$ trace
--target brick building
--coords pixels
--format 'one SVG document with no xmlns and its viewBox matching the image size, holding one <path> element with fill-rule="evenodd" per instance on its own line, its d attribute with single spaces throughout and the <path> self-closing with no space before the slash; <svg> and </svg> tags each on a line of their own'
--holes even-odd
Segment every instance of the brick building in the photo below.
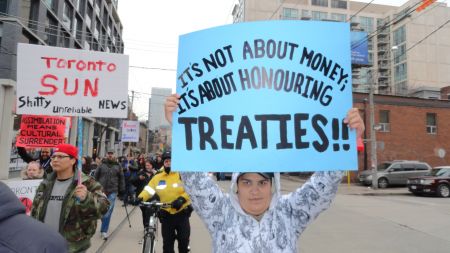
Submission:
<svg viewBox="0 0 450 253">
<path fill-rule="evenodd" d="M 375 95 L 374 99 L 375 107 L 375 122 L 377 130 L 377 158 L 378 162 L 393 160 L 418 160 L 428 162 L 431 166 L 450 165 L 450 101 L 447 96 L 448 91 L 448 87 L 441 89 L 442 96 L 442 100 L 383 95 Z M 365 151 L 359 154 L 359 170 L 370 169 L 370 117 L 368 94 L 362 93 L 353 93 L 354 106 L 360 109 L 361 114 L 364 118 L 366 125 L 366 130 L 364 138 L 366 140 Z"/>
</svg>

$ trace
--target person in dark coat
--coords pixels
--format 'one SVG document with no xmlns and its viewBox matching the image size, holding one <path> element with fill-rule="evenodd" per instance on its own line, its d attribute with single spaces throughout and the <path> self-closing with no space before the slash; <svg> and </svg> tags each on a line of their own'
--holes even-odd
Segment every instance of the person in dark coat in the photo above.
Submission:
<svg viewBox="0 0 450 253">
<path fill-rule="evenodd" d="M 141 193 L 144 188 L 149 182 L 156 173 L 156 171 L 153 166 L 153 164 L 150 160 L 146 160 L 148 161 L 145 161 L 145 168 L 141 170 L 138 172 L 138 176 L 136 178 L 133 182 L 133 184 L 136 188 L 136 198 L 137 200 L 140 193 Z M 149 225 L 149 221 L 151 214 L 151 210 L 148 208 L 144 207 L 140 207 L 142 213 L 143 223 L 144 228 L 147 228 Z"/>
<path fill-rule="evenodd" d="M 68 246 L 66 241 L 58 232 L 53 230 L 48 226 L 30 217 L 25 214 L 25 207 L 9 188 L 6 184 L 0 181 L 0 252 L 5 253 L 39 253 L 43 252 L 50 253 L 63 253 L 68 252 Z"/>
<path fill-rule="evenodd" d="M 19 155 L 24 162 L 29 163 L 33 161 L 39 161 L 39 162 L 41 166 L 44 170 L 46 175 L 50 174 L 53 171 L 51 166 L 50 163 L 51 149 L 49 148 L 41 148 L 41 150 L 39 154 L 39 157 L 33 157 L 27 152 L 25 148 L 21 147 L 17 148 Z"/>
</svg>

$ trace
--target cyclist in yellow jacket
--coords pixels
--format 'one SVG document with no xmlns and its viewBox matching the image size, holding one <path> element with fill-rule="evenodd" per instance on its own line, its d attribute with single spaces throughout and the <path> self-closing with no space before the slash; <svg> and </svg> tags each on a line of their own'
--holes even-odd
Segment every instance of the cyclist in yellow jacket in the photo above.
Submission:
<svg viewBox="0 0 450 253">
<path fill-rule="evenodd" d="M 170 203 L 172 207 L 161 210 L 159 216 L 162 226 L 161 231 L 163 239 L 163 253 L 174 253 L 174 243 L 176 238 L 178 241 L 178 252 L 181 253 L 189 252 L 189 247 L 190 227 L 189 218 L 192 211 L 191 202 L 187 193 L 185 192 L 179 173 L 171 171 L 171 152 L 165 152 L 162 157 L 164 165 L 159 173 L 155 175 L 139 195 L 138 198 L 144 201 L 148 201 L 154 199 L 158 199 L 163 203 Z"/>
</svg>

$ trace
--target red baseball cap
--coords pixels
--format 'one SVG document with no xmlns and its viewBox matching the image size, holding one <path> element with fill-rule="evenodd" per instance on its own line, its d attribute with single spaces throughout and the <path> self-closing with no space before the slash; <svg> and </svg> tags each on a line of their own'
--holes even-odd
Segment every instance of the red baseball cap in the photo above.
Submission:
<svg viewBox="0 0 450 253">
<path fill-rule="evenodd" d="M 77 147 L 69 144 L 59 144 L 54 150 L 54 152 L 59 152 L 66 153 L 66 154 L 71 156 L 77 159 L 78 155 L 78 151 Z"/>
</svg>

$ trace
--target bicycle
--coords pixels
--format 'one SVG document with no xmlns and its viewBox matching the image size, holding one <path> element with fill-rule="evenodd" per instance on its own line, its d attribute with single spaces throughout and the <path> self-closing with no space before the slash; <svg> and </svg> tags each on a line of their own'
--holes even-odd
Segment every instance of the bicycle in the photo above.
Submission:
<svg viewBox="0 0 450 253">
<path fill-rule="evenodd" d="M 140 202 L 140 206 L 147 208 L 150 208 L 152 211 L 149 222 L 149 227 L 145 228 L 143 242 L 142 253 L 155 253 L 156 244 L 158 231 L 158 214 L 162 207 L 163 208 L 167 208 L 171 207 L 171 204 L 167 203 L 163 203 L 155 201 L 151 201 L 153 202 Z"/>
</svg>

